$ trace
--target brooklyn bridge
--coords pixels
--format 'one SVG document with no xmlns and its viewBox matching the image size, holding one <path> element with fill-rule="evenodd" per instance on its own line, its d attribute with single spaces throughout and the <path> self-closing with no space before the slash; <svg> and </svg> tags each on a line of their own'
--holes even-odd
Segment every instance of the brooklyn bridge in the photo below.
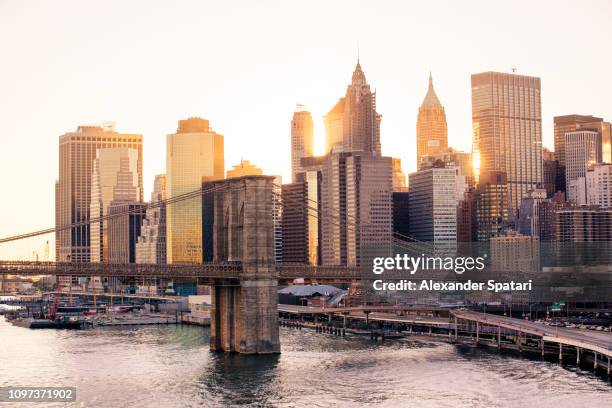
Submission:
<svg viewBox="0 0 612 408">
<path fill-rule="evenodd" d="M 211 350 L 252 354 L 280 353 L 279 327 L 278 286 L 301 278 L 304 282 L 353 283 L 370 279 L 360 267 L 339 265 L 325 266 L 279 263 L 275 260 L 274 205 L 279 199 L 271 176 L 247 176 L 212 182 L 208 189 L 165 200 L 168 205 L 181 200 L 198 199 L 208 194 L 213 201 L 212 228 L 213 261 L 200 264 L 133 264 L 53 262 L 0 261 L 0 275 L 50 275 L 64 277 L 173 278 L 192 278 L 211 286 L 211 322 L 210 345 Z M 581 349 L 594 352 L 595 364 L 603 362 L 609 369 L 612 355 L 612 336 L 556 332 L 552 335 L 549 329 L 540 329 L 519 320 L 505 317 L 488 317 L 481 314 L 453 311 L 454 322 L 450 319 L 445 323 L 435 322 L 434 327 L 446 327 L 450 339 L 461 330 L 471 336 L 476 335 L 476 345 L 483 337 L 482 327 L 489 326 L 495 345 L 501 346 L 500 330 L 504 330 L 505 338 L 522 347 L 527 335 L 540 340 L 540 349 L 544 352 L 544 342 L 558 344 L 561 359 L 564 344 L 576 348 L 579 357 Z M 0 244 L 72 228 L 76 225 L 99 222 L 103 219 L 92 219 L 87 221 L 0 239 Z M 425 243 L 394 236 L 389 242 L 396 247 L 420 255 L 429 248 Z M 348 313 L 347 310 L 305 310 L 298 313 L 322 314 L 331 316 L 335 313 Z M 364 305 L 359 309 L 366 314 L 379 309 Z M 393 312 L 406 312 L 407 306 L 385 310 Z M 406 318 L 388 317 L 384 318 L 405 323 Z"/>
<path fill-rule="evenodd" d="M 166 200 L 163 204 L 170 205 L 181 200 L 200 199 L 205 195 L 211 195 L 214 204 L 212 240 L 213 246 L 213 261 L 200 264 L 132 264 L 49 262 L 0 261 L 0 274 L 25 275 L 47 275 L 77 277 L 92 277 L 195 278 L 211 287 L 212 298 L 210 349 L 251 354 L 280 352 L 278 320 L 278 284 L 300 278 L 306 281 L 327 282 L 350 282 L 360 279 L 360 271 L 358 267 L 336 266 L 316 266 L 301 264 L 276 264 L 274 256 L 274 202 L 278 199 L 271 176 L 249 176 L 215 182 L 209 188 Z M 86 223 L 102 222 L 106 217 L 2 239 L 0 243 L 15 241 L 74 227 Z"/>
</svg>

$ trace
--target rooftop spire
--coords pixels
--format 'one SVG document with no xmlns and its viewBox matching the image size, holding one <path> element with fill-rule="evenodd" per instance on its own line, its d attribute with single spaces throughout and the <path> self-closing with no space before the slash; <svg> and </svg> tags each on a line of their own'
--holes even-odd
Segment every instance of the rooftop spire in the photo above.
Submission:
<svg viewBox="0 0 612 408">
<path fill-rule="evenodd" d="M 422 107 L 442 107 L 442 106 L 435 92 L 433 85 L 432 75 L 430 70 L 429 79 L 429 81 L 428 90 L 426 95 L 421 106 Z"/>
<path fill-rule="evenodd" d="M 359 55 L 358 57 L 356 66 L 352 76 L 352 83 L 354 84 L 358 83 L 361 84 L 365 84 L 366 80 L 365 75 L 361 67 L 359 60 Z"/>
</svg>

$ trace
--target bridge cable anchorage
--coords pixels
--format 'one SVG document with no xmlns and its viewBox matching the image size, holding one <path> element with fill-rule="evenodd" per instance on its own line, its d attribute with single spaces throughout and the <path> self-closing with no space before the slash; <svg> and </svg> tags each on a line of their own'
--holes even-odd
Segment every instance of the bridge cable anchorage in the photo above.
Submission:
<svg viewBox="0 0 612 408">
<path fill-rule="evenodd" d="M 0 238 L 0 244 L 24 239 L 47 234 L 71 229 L 83 226 L 97 223 L 114 218 L 138 213 L 135 209 L 129 209 L 127 210 L 101 216 L 60 226 L 8 237 Z M 165 205 L 170 205 L 187 200 L 197 198 L 219 191 L 227 189 L 227 186 L 213 186 L 215 187 L 203 188 L 193 191 L 150 203 L 146 203 L 145 209 L 149 209 L 161 207 Z"/>
</svg>

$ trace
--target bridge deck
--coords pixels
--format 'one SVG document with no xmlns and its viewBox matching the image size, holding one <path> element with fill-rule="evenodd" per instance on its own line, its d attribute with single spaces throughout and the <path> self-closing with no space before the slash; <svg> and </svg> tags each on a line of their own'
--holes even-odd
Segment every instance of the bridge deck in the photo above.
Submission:
<svg viewBox="0 0 612 408">
<path fill-rule="evenodd" d="M 105 263 L 41 262 L 19 261 L 0 261 L 0 274 L 31 276 L 36 275 L 77 276 L 89 277 L 93 276 L 116 277 L 174 277 L 224 279 L 239 279 L 243 271 L 242 264 L 238 262 L 214 262 L 199 264 L 117 264 Z M 361 272 L 359 268 L 342 266 L 315 266 L 300 264 L 279 264 L 275 266 L 278 278 L 282 280 L 290 280 L 298 278 L 304 278 L 313 281 L 328 281 L 332 280 L 345 281 L 355 280 L 361 278 Z"/>
</svg>

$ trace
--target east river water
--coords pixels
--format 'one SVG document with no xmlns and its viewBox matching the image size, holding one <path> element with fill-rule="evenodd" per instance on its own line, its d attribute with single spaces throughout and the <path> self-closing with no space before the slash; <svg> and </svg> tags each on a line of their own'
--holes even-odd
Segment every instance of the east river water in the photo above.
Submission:
<svg viewBox="0 0 612 408">
<path fill-rule="evenodd" d="M 0 316 L 0 386 L 77 386 L 77 401 L 69 406 L 90 407 L 196 407 L 236 406 L 324 407 L 341 406 L 423 407 L 612 407 L 612 387 L 609 381 L 582 369 L 480 349 L 415 338 L 390 341 L 376 345 L 365 339 L 352 337 L 340 338 L 307 330 L 281 329 L 282 354 L 275 356 L 245 356 L 210 352 L 208 348 L 208 329 L 194 326 L 144 326 L 73 331 L 55 330 L 33 330 L 12 326 Z M 46 404 L 36 403 L 21 406 L 40 407 Z"/>
</svg>

